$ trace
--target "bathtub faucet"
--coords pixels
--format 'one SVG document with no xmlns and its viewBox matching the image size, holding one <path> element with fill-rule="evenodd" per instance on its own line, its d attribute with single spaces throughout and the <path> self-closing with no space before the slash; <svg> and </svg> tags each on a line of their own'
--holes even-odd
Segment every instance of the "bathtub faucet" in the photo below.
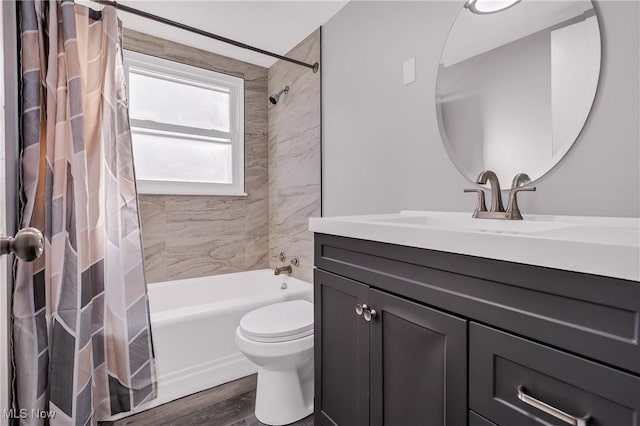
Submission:
<svg viewBox="0 0 640 426">
<path fill-rule="evenodd" d="M 274 270 L 274 275 L 279 275 L 283 273 L 290 274 L 292 273 L 292 269 L 291 265 L 285 265 L 287 266 L 275 267 Z"/>
</svg>

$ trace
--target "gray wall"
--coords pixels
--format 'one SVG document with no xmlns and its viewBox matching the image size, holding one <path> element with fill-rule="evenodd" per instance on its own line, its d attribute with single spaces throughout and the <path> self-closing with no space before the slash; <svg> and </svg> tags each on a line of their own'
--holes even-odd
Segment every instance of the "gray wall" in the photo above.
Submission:
<svg viewBox="0 0 640 426">
<path fill-rule="evenodd" d="M 424 2 L 350 2 L 323 27 L 323 215 L 332 215 L 392 212 L 403 209 L 473 211 L 476 197 L 461 192 L 463 188 L 473 186 L 455 168 L 442 145 L 435 111 L 435 85 L 440 56 L 449 30 L 463 1 L 428 1 Z M 562 162 L 536 183 L 539 191 L 523 195 L 519 205 L 525 213 L 640 217 L 640 129 L 639 124 L 640 68 L 640 3 L 627 1 L 596 2 L 602 38 L 602 66 L 598 92 L 589 118 L 580 136 Z M 402 85 L 402 62 L 412 56 L 416 57 L 416 81 L 406 86 Z"/>
</svg>

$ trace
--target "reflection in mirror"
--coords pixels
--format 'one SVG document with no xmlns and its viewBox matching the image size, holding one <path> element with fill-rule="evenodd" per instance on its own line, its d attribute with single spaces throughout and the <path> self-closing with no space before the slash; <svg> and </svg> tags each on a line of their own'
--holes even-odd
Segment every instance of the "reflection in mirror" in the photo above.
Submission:
<svg viewBox="0 0 640 426">
<path fill-rule="evenodd" d="M 482 14 L 486 14 L 495 13 L 506 9 L 513 6 L 521 0 L 467 0 L 465 7 L 475 13 Z"/>
<path fill-rule="evenodd" d="M 439 124 L 443 142 L 454 163 L 467 178 L 473 181 L 483 169 L 495 170 L 502 188 L 509 188 L 515 174 L 526 173 L 534 182 L 561 160 L 578 136 L 588 116 L 597 88 L 600 66 L 600 33 L 593 4 L 589 0 L 559 1 L 523 1 L 493 14 L 478 14 L 462 8 L 450 32 L 442 55 L 438 76 L 436 98 Z"/>
</svg>

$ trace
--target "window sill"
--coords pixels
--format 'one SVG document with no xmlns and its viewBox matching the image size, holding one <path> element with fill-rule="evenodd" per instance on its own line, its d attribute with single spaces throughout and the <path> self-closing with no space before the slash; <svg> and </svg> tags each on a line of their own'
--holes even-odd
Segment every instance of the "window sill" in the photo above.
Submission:
<svg viewBox="0 0 640 426">
<path fill-rule="evenodd" d="M 137 190 L 139 195 L 181 195 L 204 196 L 235 197 L 246 197 L 249 195 L 241 189 L 229 184 L 216 184 L 192 182 L 179 182 L 159 181 L 137 180 Z"/>
</svg>

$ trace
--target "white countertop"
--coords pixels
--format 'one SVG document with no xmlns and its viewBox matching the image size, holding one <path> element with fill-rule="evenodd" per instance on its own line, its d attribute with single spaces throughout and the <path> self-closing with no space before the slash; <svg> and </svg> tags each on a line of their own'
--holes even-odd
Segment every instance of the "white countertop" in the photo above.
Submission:
<svg viewBox="0 0 640 426">
<path fill-rule="evenodd" d="M 470 213 L 404 211 L 396 214 L 309 218 L 309 230 L 314 232 L 469 255 L 631 280 L 640 281 L 640 218 L 525 215 L 523 222 L 489 219 L 472 219 Z"/>
</svg>

